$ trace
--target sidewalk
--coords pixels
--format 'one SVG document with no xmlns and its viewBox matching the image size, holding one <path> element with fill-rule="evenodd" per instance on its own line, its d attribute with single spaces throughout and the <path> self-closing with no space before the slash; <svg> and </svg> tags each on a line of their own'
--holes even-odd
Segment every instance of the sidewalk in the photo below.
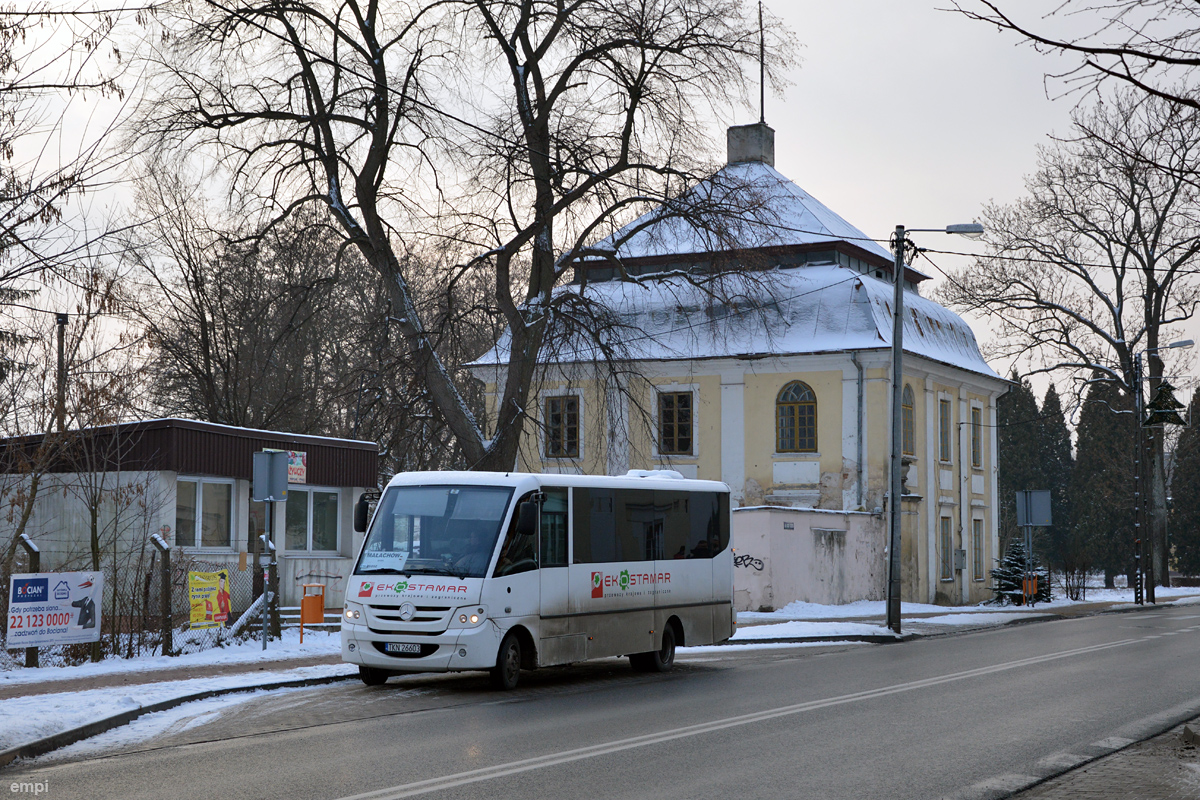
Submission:
<svg viewBox="0 0 1200 800">
<path fill-rule="evenodd" d="M 1200 797 L 1200 749 L 1183 740 L 1185 725 L 1180 725 L 1167 732 L 1109 755 L 1012 796 L 1012 800 L 1162 800 L 1192 800 Z M 1194 731 L 1200 731 L 1200 723 L 1195 720 L 1187 724 Z"/>
</svg>

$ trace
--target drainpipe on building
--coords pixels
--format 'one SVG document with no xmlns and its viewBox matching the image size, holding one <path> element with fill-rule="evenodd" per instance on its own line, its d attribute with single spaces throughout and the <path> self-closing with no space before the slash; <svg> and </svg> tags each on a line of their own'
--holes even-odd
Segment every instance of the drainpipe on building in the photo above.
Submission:
<svg viewBox="0 0 1200 800">
<path fill-rule="evenodd" d="M 857 485 L 856 496 L 858 509 L 863 509 L 863 429 L 864 407 L 864 369 L 855 352 L 851 352 L 851 359 L 857 369 L 857 418 L 856 441 L 856 455 Z"/>
</svg>

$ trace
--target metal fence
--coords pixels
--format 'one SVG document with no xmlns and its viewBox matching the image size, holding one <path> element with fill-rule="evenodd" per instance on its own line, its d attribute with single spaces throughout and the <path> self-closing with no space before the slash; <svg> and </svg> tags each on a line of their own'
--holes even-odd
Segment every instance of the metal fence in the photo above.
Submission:
<svg viewBox="0 0 1200 800">
<path fill-rule="evenodd" d="M 38 647 L 38 667 L 72 666 L 95 660 L 193 653 L 261 637 L 262 571 L 251 567 L 242 571 L 225 563 L 210 562 L 176 550 L 164 551 L 154 547 L 136 564 L 117 570 L 110 564 L 102 565 L 105 586 L 104 601 L 100 616 L 101 637 L 98 643 Z M 214 627 L 192 627 L 188 573 L 192 572 L 224 574 L 231 606 L 227 621 Z M 26 664 L 26 650 L 0 648 L 0 671 L 22 669 Z M 268 603 L 272 638 L 280 636 L 278 602 Z M 14 564 L 14 574 L 30 570 L 27 555 Z M 0 585 L 5 606 L 9 595 L 9 576 L 4 576 Z M 272 587 L 279 583 L 272 568 Z M 277 591 L 268 596 L 274 601 Z"/>
</svg>

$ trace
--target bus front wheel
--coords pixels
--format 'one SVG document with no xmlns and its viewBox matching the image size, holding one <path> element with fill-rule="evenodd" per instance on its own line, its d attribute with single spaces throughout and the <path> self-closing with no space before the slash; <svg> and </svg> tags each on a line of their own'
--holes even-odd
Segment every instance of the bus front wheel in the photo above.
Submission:
<svg viewBox="0 0 1200 800">
<path fill-rule="evenodd" d="M 519 681 L 521 662 L 521 647 L 518 638 L 511 631 L 503 639 L 498 652 L 497 664 L 491 671 L 491 681 L 494 688 L 507 691 L 516 688 Z"/>
<path fill-rule="evenodd" d="M 359 675 L 364 684 L 368 686 L 376 686 L 383 685 L 387 680 L 390 675 L 388 671 L 381 669 L 364 666 L 359 666 Z"/>
<path fill-rule="evenodd" d="M 675 655 L 676 641 L 674 629 L 669 623 L 664 629 L 662 635 L 662 645 L 660 650 L 630 655 L 631 666 L 635 671 L 648 672 L 668 672 L 672 667 Z"/>
</svg>

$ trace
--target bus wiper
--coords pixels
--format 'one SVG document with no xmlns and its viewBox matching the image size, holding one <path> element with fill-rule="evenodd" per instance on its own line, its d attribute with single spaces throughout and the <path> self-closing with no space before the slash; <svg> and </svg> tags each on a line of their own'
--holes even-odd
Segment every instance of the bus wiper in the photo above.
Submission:
<svg viewBox="0 0 1200 800">
<path fill-rule="evenodd" d="M 423 567 L 415 571 L 421 574 L 434 574 L 451 576 L 463 581 L 469 575 L 469 571 L 457 570 L 441 567 Z"/>
<path fill-rule="evenodd" d="M 405 571 L 387 567 L 378 567 L 376 568 L 369 568 L 357 570 L 355 574 L 395 574 L 408 576 L 408 573 Z"/>
</svg>

